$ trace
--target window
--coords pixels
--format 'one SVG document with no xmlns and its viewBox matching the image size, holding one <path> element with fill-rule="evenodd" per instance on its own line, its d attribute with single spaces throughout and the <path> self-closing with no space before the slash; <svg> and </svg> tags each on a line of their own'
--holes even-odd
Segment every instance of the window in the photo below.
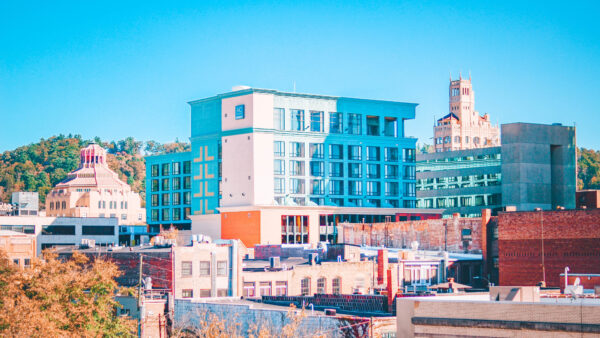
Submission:
<svg viewBox="0 0 600 338">
<path fill-rule="evenodd" d="M 155 207 L 159 205 L 159 195 L 157 194 L 152 194 L 151 197 L 151 206 Z"/>
<path fill-rule="evenodd" d="M 82 226 L 82 235 L 90 235 L 107 236 L 111 236 L 115 235 L 115 227 L 113 226 Z"/>
<path fill-rule="evenodd" d="M 164 178 L 163 180 L 162 178 L 162 189 L 163 191 L 167 191 L 169 190 L 169 186 L 170 180 L 168 178 Z"/>
<path fill-rule="evenodd" d="M 152 211 L 151 209 L 151 221 L 158 221 L 159 211 L 157 209 L 153 209 Z"/>
<path fill-rule="evenodd" d="M 191 192 L 184 192 L 183 195 L 183 204 L 191 204 Z"/>
<path fill-rule="evenodd" d="M 387 162 L 394 162 L 398 161 L 398 148 L 395 148 L 385 147 L 384 152 L 384 160 Z"/>
<path fill-rule="evenodd" d="M 414 180 L 416 177 L 416 168 L 417 167 L 408 165 L 409 166 L 404 166 L 404 179 L 410 179 Z"/>
<path fill-rule="evenodd" d="M 350 195 L 362 195 L 362 181 L 349 181 L 348 184 L 348 190 Z"/>
<path fill-rule="evenodd" d="M 398 178 L 399 170 L 399 166 L 397 165 L 385 165 L 385 178 L 393 179 L 397 179 Z"/>
<path fill-rule="evenodd" d="M 362 164 L 360 163 L 349 163 L 348 166 L 348 173 L 349 177 L 354 178 L 361 178 L 362 176 Z"/>
<path fill-rule="evenodd" d="M 155 177 L 159 175 L 159 168 L 158 164 L 155 164 L 151 166 L 151 176 L 154 177 Z"/>
<path fill-rule="evenodd" d="M 311 161 L 310 164 L 310 175 L 312 176 L 316 176 L 320 177 L 324 176 L 324 162 L 320 161 Z"/>
<path fill-rule="evenodd" d="M 247 298 L 250 298 L 255 297 L 255 283 L 253 282 L 244 282 L 243 285 L 243 296 Z"/>
<path fill-rule="evenodd" d="M 325 188 L 324 181 L 322 180 L 311 180 L 311 194 L 320 195 L 324 195 L 325 193 Z"/>
<path fill-rule="evenodd" d="M 244 119 L 245 117 L 245 105 L 238 105 L 236 106 L 235 107 L 235 119 L 237 120 Z"/>
<path fill-rule="evenodd" d="M 416 190 L 415 183 L 411 182 L 406 182 L 408 183 L 404 183 L 404 196 L 411 197 L 415 197 L 416 195 Z"/>
<path fill-rule="evenodd" d="M 343 159 L 343 145 L 335 144 L 330 144 L 329 147 L 329 158 L 332 159 Z"/>
<path fill-rule="evenodd" d="M 368 165 L 367 163 L 367 178 L 379 178 L 380 176 L 380 165 L 378 164 L 373 164 L 369 163 Z"/>
<path fill-rule="evenodd" d="M 183 289 L 182 292 L 182 298 L 193 298 L 193 290 L 191 289 Z"/>
<path fill-rule="evenodd" d="M 121 220 L 127 220 L 127 214 L 121 214 Z"/>
<path fill-rule="evenodd" d="M 281 215 L 281 224 L 282 244 L 304 244 L 308 243 L 308 236 L 309 232 L 308 223 L 308 216 L 293 215 L 295 216 Z"/>
<path fill-rule="evenodd" d="M 285 112 L 284 108 L 274 108 L 274 113 L 273 117 L 274 125 L 274 129 L 279 130 L 285 130 Z"/>
<path fill-rule="evenodd" d="M 277 175 L 284 175 L 285 173 L 285 161 L 283 160 L 275 159 L 274 162 L 274 174 Z"/>
<path fill-rule="evenodd" d="M 349 160 L 360 161 L 362 158 L 362 147 L 359 145 L 349 145 L 348 148 L 348 158 Z"/>
<path fill-rule="evenodd" d="M 397 119 L 392 117 L 385 117 L 384 120 L 384 136 L 393 137 L 397 137 L 398 135 L 397 130 L 398 132 L 398 126 Z"/>
<path fill-rule="evenodd" d="M 321 277 L 317 279 L 317 293 L 320 294 L 326 294 L 326 279 L 327 278 Z"/>
<path fill-rule="evenodd" d="M 379 161 L 380 159 L 380 147 L 374 146 L 367 146 L 367 161 Z"/>
<path fill-rule="evenodd" d="M 184 277 L 191 277 L 192 275 L 192 262 L 190 261 L 182 261 L 181 264 L 181 276 Z"/>
<path fill-rule="evenodd" d="M 175 190 L 179 190 L 181 187 L 181 179 L 180 177 L 176 177 L 172 179 L 172 189 Z"/>
<path fill-rule="evenodd" d="M 191 189 L 191 180 L 189 176 L 185 176 L 187 177 L 184 177 L 183 182 L 183 189 Z"/>
<path fill-rule="evenodd" d="M 305 181 L 302 179 L 290 179 L 290 193 L 293 194 L 304 194 L 305 192 Z"/>
<path fill-rule="evenodd" d="M 179 175 L 180 173 L 180 162 L 174 162 L 173 165 L 173 175 Z"/>
<path fill-rule="evenodd" d="M 305 155 L 305 145 L 304 143 L 296 142 L 291 142 L 290 145 L 290 156 L 293 157 L 304 157 Z"/>
<path fill-rule="evenodd" d="M 330 115 L 330 125 L 329 132 L 333 134 L 341 134 L 343 131 L 343 122 L 342 113 L 338 112 L 332 112 L 328 115 Z"/>
<path fill-rule="evenodd" d="M 183 173 L 186 174 L 190 174 L 191 172 L 191 161 L 184 161 L 183 164 Z"/>
<path fill-rule="evenodd" d="M 263 281 L 259 283 L 259 288 L 260 296 L 270 296 L 271 294 L 271 282 L 269 281 Z"/>
<path fill-rule="evenodd" d="M 188 219 L 191 213 L 191 208 L 187 207 L 185 208 L 184 209 L 184 219 Z"/>
<path fill-rule="evenodd" d="M 218 261 L 217 264 L 217 276 L 227 276 L 227 261 Z"/>
<path fill-rule="evenodd" d="M 42 227 L 42 235 L 75 235 L 75 226 L 65 225 L 46 225 Z"/>
<path fill-rule="evenodd" d="M 324 112 L 322 111 L 310 111 L 310 130 L 314 132 L 324 132 Z"/>
<path fill-rule="evenodd" d="M 310 278 L 308 277 L 306 277 L 301 280 L 301 295 L 304 296 L 309 296 L 310 294 Z"/>
<path fill-rule="evenodd" d="M 165 209 L 167 208 L 163 209 L 162 210 L 162 219 L 163 221 L 167 221 L 170 220 L 170 216 L 169 209 Z"/>
<path fill-rule="evenodd" d="M 385 182 L 385 195 L 388 196 L 398 196 L 399 194 L 399 186 L 398 182 Z"/>
<path fill-rule="evenodd" d="M 169 163 L 165 163 L 163 164 L 162 165 L 162 176 L 168 176 L 170 171 L 170 165 Z"/>
<path fill-rule="evenodd" d="M 295 109 L 291 109 L 291 120 L 292 118 L 291 124 L 292 130 L 297 131 L 303 131 L 305 130 L 304 123 L 304 110 Z"/>
<path fill-rule="evenodd" d="M 31 265 L 31 260 L 28 258 L 24 258 L 24 266 L 25 268 L 29 268 Z"/>
<path fill-rule="evenodd" d="M 210 276 L 210 261 L 200 261 L 199 264 L 199 275 L 202 276 Z"/>
<path fill-rule="evenodd" d="M 207 298 L 211 297 L 211 290 L 209 289 L 201 289 L 200 292 L 200 298 Z"/>
<path fill-rule="evenodd" d="M 379 136 L 380 135 L 379 130 L 380 129 L 379 118 L 378 116 L 368 116 L 366 117 L 367 127 L 367 135 L 375 136 Z"/>
<path fill-rule="evenodd" d="M 181 193 L 173 193 L 172 198 L 173 199 L 172 202 L 173 205 L 180 205 L 181 203 Z"/>
<path fill-rule="evenodd" d="M 151 191 L 154 192 L 158 191 L 159 189 L 159 181 L 157 179 L 153 179 L 152 182 L 151 187 Z"/>
<path fill-rule="evenodd" d="M 348 115 L 348 133 L 351 134 L 358 135 L 362 134 L 362 127 L 361 123 L 362 115 L 360 114 L 355 114 L 351 113 L 349 114 Z"/>
<path fill-rule="evenodd" d="M 340 294 L 341 292 L 341 278 L 339 277 L 337 277 L 332 280 L 332 293 L 335 294 Z"/>
<path fill-rule="evenodd" d="M 344 193 L 344 181 L 340 180 L 330 180 L 330 194 L 335 195 L 343 195 Z"/>
<path fill-rule="evenodd" d="M 173 221 L 177 221 L 181 220 L 181 209 L 179 208 L 174 208 L 173 211 Z"/>
<path fill-rule="evenodd" d="M 285 192 L 285 179 L 283 178 L 274 178 L 274 193 L 277 194 L 284 194 Z"/>
<path fill-rule="evenodd" d="M 415 149 L 406 148 L 408 149 L 404 149 L 404 161 L 407 162 L 415 162 Z"/>
<path fill-rule="evenodd" d="M 304 176 L 305 174 L 305 162 L 303 161 L 299 161 L 291 160 L 290 163 L 290 175 L 297 176 Z"/>
<path fill-rule="evenodd" d="M 329 176 L 332 177 L 343 177 L 343 163 L 341 162 L 330 162 L 329 165 Z"/>
<path fill-rule="evenodd" d="M 275 284 L 275 295 L 278 296 L 286 296 L 287 294 L 287 281 L 276 281 Z"/>
<path fill-rule="evenodd" d="M 282 141 L 274 141 L 274 155 L 277 157 L 284 157 L 285 155 L 285 143 Z"/>
<path fill-rule="evenodd" d="M 367 181 L 366 183 L 366 187 L 367 191 L 366 192 L 367 196 L 379 196 L 380 194 L 380 184 L 379 182 L 371 181 Z"/>
<path fill-rule="evenodd" d="M 324 145 L 321 143 L 310 143 L 309 146 L 309 154 L 310 158 L 315 159 L 323 159 L 324 157 Z"/>
<path fill-rule="evenodd" d="M 163 206 L 167 206 L 170 205 L 170 195 L 167 193 L 163 194 L 162 195 L 162 204 Z"/>
</svg>

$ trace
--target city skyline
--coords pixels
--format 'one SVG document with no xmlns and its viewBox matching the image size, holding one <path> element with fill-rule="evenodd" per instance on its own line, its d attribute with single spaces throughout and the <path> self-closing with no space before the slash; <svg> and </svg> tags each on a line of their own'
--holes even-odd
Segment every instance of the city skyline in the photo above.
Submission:
<svg viewBox="0 0 600 338">
<path fill-rule="evenodd" d="M 189 101 L 227 92 L 235 85 L 311 93 L 418 103 L 415 120 L 407 123 L 407 135 L 419 137 L 419 143 L 432 144 L 433 121 L 448 113 L 448 78 L 471 73 L 479 112 L 490 114 L 492 124 L 521 122 L 577 124 L 577 145 L 600 150 L 600 139 L 596 137 L 593 125 L 600 122 L 594 108 L 598 106 L 597 92 L 600 88 L 600 27 L 592 18 L 599 6 L 593 3 L 580 3 L 565 8 L 559 3 L 508 3 L 489 5 L 470 3 L 458 8 L 433 4 L 417 5 L 388 3 L 343 5 L 328 3 L 279 4 L 261 2 L 232 4 L 204 3 L 201 8 L 185 2 L 176 9 L 154 4 L 128 8 L 114 3 L 99 5 L 66 4 L 2 5 L 2 30 L 12 33 L 0 36 L 0 111 L 7 127 L 0 136 L 0 152 L 59 134 L 81 134 L 84 138 L 121 139 L 131 136 L 141 140 L 155 139 L 160 142 L 189 139 Z"/>
</svg>

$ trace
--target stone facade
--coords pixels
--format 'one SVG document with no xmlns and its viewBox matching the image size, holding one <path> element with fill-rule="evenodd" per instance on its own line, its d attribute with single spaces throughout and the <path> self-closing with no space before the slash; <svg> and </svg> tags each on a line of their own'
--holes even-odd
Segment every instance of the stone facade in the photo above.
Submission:
<svg viewBox="0 0 600 338">
<path fill-rule="evenodd" d="M 21 267 L 29 267 L 32 261 L 36 256 L 36 239 L 34 235 L 5 230 L 0 230 L 0 251 L 4 251 L 7 255 L 9 260 L 12 260 L 13 262 Z"/>
</svg>

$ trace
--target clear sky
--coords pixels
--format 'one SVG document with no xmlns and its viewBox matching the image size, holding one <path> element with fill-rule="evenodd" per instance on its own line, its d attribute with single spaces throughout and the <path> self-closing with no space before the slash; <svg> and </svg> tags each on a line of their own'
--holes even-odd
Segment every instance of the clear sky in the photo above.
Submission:
<svg viewBox="0 0 600 338">
<path fill-rule="evenodd" d="M 85 138 L 121 139 L 130 136 L 144 140 L 153 139 L 158 141 L 187 140 L 190 134 L 190 108 L 186 102 L 228 91 L 238 84 L 291 91 L 295 81 L 298 92 L 413 102 L 419 103 L 416 120 L 407 123 L 407 133 L 431 144 L 433 120 L 448 112 L 448 80 L 450 71 L 453 76 L 472 74 L 477 110 L 489 113 L 493 123 L 525 122 L 577 124 L 578 146 L 600 149 L 600 2 L 554 1 L 389 1 L 337 1 L 210 2 L 205 0 L 184 2 L 74 1 L 2 1 L 0 5 L 0 152 L 61 133 L 81 134 Z"/>
</svg>

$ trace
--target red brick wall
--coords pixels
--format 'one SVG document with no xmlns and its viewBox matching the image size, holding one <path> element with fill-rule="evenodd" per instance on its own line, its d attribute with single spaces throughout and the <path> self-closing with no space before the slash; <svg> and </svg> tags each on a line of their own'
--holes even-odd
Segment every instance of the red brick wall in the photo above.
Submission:
<svg viewBox="0 0 600 338">
<path fill-rule="evenodd" d="M 456 217 L 448 219 L 438 219 L 384 223 L 364 224 L 359 223 L 351 224 L 341 224 L 342 234 L 338 240 L 348 244 L 380 246 L 403 248 L 410 248 L 411 242 L 415 241 L 419 242 L 419 249 L 434 250 L 444 250 L 445 230 L 447 226 L 447 251 L 464 252 L 461 234 L 462 229 L 471 229 L 471 235 L 472 239 L 468 247 L 469 252 L 481 252 L 482 244 L 482 226 L 481 218 L 462 218 Z"/>
<path fill-rule="evenodd" d="M 544 275 L 542 267 L 542 222 L 543 226 L 544 261 L 546 286 L 555 287 L 560 286 L 560 273 L 564 272 L 564 267 L 569 265 L 571 273 L 600 273 L 600 209 L 589 210 L 575 210 L 532 212 L 520 212 L 500 213 L 498 217 L 499 282 L 500 285 L 514 285 L 525 286 L 534 285 L 544 279 Z"/>
</svg>

